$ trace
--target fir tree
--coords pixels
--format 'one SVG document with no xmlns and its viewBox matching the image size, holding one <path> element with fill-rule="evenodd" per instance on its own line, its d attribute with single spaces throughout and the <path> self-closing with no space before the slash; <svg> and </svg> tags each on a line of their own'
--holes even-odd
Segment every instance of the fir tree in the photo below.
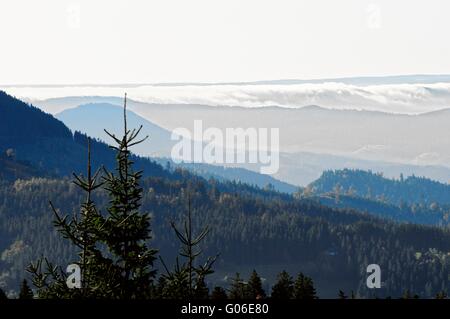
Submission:
<svg viewBox="0 0 450 319">
<path fill-rule="evenodd" d="M 90 140 L 88 137 L 87 142 L 88 153 L 87 168 L 87 176 L 73 174 L 75 179 L 73 183 L 83 190 L 86 195 L 86 199 L 81 208 L 79 221 L 76 219 L 73 220 L 73 225 L 67 224 L 61 219 L 52 205 L 52 208 L 57 218 L 57 225 L 63 234 L 66 234 L 67 238 L 72 238 L 73 242 L 80 248 L 80 260 L 79 264 L 81 271 L 81 293 L 83 297 L 105 297 L 105 293 L 110 289 L 103 279 L 105 272 L 109 270 L 111 262 L 108 258 L 104 257 L 98 246 L 98 242 L 101 240 L 103 232 L 104 218 L 98 211 L 92 199 L 94 191 L 102 186 L 102 183 L 97 182 L 100 170 L 97 170 L 93 175 L 91 164 L 91 147 Z"/>
<path fill-rule="evenodd" d="M 412 294 L 409 289 L 406 289 L 403 294 L 401 298 L 402 299 L 419 299 L 419 296 L 416 294 Z"/>
<path fill-rule="evenodd" d="M 181 232 L 177 227 L 175 222 L 171 222 L 171 226 L 180 242 L 181 246 L 180 256 L 186 260 L 181 266 L 177 257 L 176 266 L 174 271 L 170 271 L 162 258 L 160 258 L 162 263 L 166 270 L 166 279 L 170 284 L 172 290 L 187 291 L 187 297 L 203 299 L 208 297 L 209 290 L 206 286 L 205 281 L 206 276 L 213 273 L 212 267 L 218 256 L 210 257 L 202 264 L 196 265 L 197 258 L 202 254 L 202 250 L 198 247 L 209 233 L 209 228 L 206 227 L 195 236 L 192 223 L 192 213 L 190 192 L 188 190 L 187 195 L 188 206 L 187 209 L 187 217 L 184 222 L 184 226 Z M 186 297 L 184 292 L 181 297 Z"/>
<path fill-rule="evenodd" d="M 164 299 L 187 299 L 191 297 L 189 289 L 189 277 L 186 265 L 180 265 L 178 258 L 177 257 L 176 264 L 174 270 L 170 271 L 167 267 L 161 258 L 163 265 L 166 269 L 167 274 L 160 277 L 164 278 L 161 280 L 164 284 L 162 291 L 161 297 Z"/>
<path fill-rule="evenodd" d="M 206 284 L 204 278 L 205 277 L 200 277 L 199 279 L 198 277 L 194 290 L 194 299 L 199 299 L 197 300 L 204 299 L 208 299 L 209 297 L 209 289 Z"/>
<path fill-rule="evenodd" d="M 25 278 L 22 282 L 20 289 L 19 295 L 19 299 L 33 299 L 34 297 L 33 291 L 30 288 L 26 279 Z"/>
<path fill-rule="evenodd" d="M 299 273 L 296 280 L 294 284 L 294 298 L 297 299 L 315 299 L 317 298 L 316 293 L 313 282 L 311 278 L 304 275 L 303 273 Z"/>
<path fill-rule="evenodd" d="M 244 282 L 241 278 L 239 273 L 236 273 L 236 275 L 232 280 L 230 289 L 228 294 L 230 299 L 244 299 L 245 297 L 246 284 Z"/>
<path fill-rule="evenodd" d="M 347 297 L 344 292 L 341 290 L 339 290 L 338 297 L 338 299 L 348 299 L 348 295 Z"/>
<path fill-rule="evenodd" d="M 305 291 L 306 299 L 317 299 L 317 295 L 312 278 L 308 277 L 306 277 L 305 282 Z"/>
<path fill-rule="evenodd" d="M 73 216 L 69 221 L 67 216 L 62 217 L 50 202 L 55 218 L 54 225 L 61 234 L 79 249 L 79 260 L 75 263 L 81 268 L 81 289 L 69 289 L 66 284 L 67 276 L 62 267 L 55 266 L 44 257 L 30 265 L 27 270 L 31 273 L 40 298 L 119 298 L 123 299 L 140 298 L 148 298 L 152 291 L 152 280 L 155 274 L 153 267 L 156 251 L 147 246 L 147 242 L 151 239 L 150 220 L 149 214 L 139 212 L 142 189 L 138 186 L 143 172 L 134 172 L 132 167 L 133 163 L 130 158 L 130 148 L 144 140 L 136 140 L 142 127 L 131 130 L 127 129 L 126 108 L 126 96 L 125 94 L 124 111 L 124 133 L 121 139 L 106 131 L 118 145 L 110 147 L 117 151 L 116 161 L 117 165 L 115 173 L 104 170 L 103 182 L 97 183 L 99 171 L 92 175 L 91 164 L 90 144 L 88 139 L 88 164 L 87 177 L 75 175 L 74 183 L 86 193 L 86 200 L 81 206 L 79 216 Z M 110 203 L 106 217 L 98 212 L 92 200 L 92 192 L 102 186 L 110 196 Z M 103 247 L 101 251 L 99 246 Z"/>
<path fill-rule="evenodd" d="M 435 299 L 447 299 L 448 296 L 446 292 L 445 291 L 441 291 L 437 293 L 435 297 Z"/>
<path fill-rule="evenodd" d="M 74 178 L 74 184 L 84 191 L 86 195 L 86 200 L 81 206 L 79 216 L 75 215 L 68 221 L 68 216 L 62 217 L 51 201 L 50 205 L 55 217 L 54 226 L 63 237 L 71 242 L 79 251 L 79 261 L 73 262 L 80 267 L 81 273 L 81 289 L 68 289 L 66 282 L 67 276 L 62 267 L 55 266 L 46 258 L 42 258 L 35 263 L 31 263 L 27 269 L 32 275 L 33 284 L 37 289 L 37 293 L 40 298 L 70 298 L 107 297 L 107 293 L 110 289 L 103 279 L 105 275 L 109 271 L 108 264 L 112 264 L 102 254 L 96 245 L 101 238 L 102 228 L 104 223 L 103 217 L 98 212 L 92 199 L 92 195 L 95 190 L 101 186 L 97 181 L 99 170 L 93 174 L 91 168 L 91 156 L 90 141 L 88 138 L 87 145 L 88 152 L 87 169 L 87 178 L 80 175 L 73 174 Z"/>
<path fill-rule="evenodd" d="M 7 300 L 8 298 L 6 294 L 3 290 L 3 289 L 0 288 L 0 301 L 3 300 Z"/>
<path fill-rule="evenodd" d="M 158 279 L 158 281 L 154 288 L 152 296 L 152 298 L 157 299 L 163 299 L 164 297 L 164 292 L 167 284 L 166 279 L 164 276 L 160 276 Z"/>
<path fill-rule="evenodd" d="M 216 300 L 226 300 L 228 297 L 226 291 L 221 287 L 215 286 L 211 294 L 211 299 Z"/>
<path fill-rule="evenodd" d="M 246 293 L 245 295 L 246 299 L 262 299 L 266 297 L 265 291 L 264 291 L 262 287 L 262 283 L 261 279 L 257 273 L 255 269 L 253 271 L 246 286 Z"/>
<path fill-rule="evenodd" d="M 412 297 L 410 292 L 407 288 L 407 290 L 405 290 L 402 296 L 402 299 L 411 299 Z"/>
<path fill-rule="evenodd" d="M 126 96 L 125 94 L 124 113 L 124 133 L 121 139 L 106 130 L 104 131 L 113 139 L 116 145 L 110 147 L 117 151 L 115 172 L 104 171 L 104 187 L 110 197 L 110 204 L 102 235 L 102 240 L 106 245 L 114 260 L 109 276 L 114 280 L 113 296 L 121 299 L 142 298 L 148 298 L 150 289 L 155 273 L 153 265 L 157 251 L 148 247 L 148 242 L 151 238 L 150 217 L 148 213 L 141 213 L 139 209 L 141 205 L 142 189 L 139 184 L 143 172 L 133 170 L 133 162 L 130 158 L 131 154 L 130 148 L 144 141 L 147 137 L 140 140 L 137 139 L 142 128 L 129 130 L 127 126 L 126 110 Z"/>
<path fill-rule="evenodd" d="M 285 300 L 293 298 L 294 287 L 293 284 L 294 284 L 293 279 L 286 271 L 282 271 L 277 277 L 277 281 L 275 285 L 272 287 L 272 291 L 271 296 L 274 299 L 283 299 Z"/>
</svg>

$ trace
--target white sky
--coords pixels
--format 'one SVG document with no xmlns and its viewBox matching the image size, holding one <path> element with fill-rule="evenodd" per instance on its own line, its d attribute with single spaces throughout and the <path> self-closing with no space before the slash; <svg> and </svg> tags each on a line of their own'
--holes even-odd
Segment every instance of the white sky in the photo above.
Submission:
<svg viewBox="0 0 450 319">
<path fill-rule="evenodd" d="M 0 84 L 138 83 L 173 82 L 205 82 L 240 81 L 291 78 L 313 78 L 374 75 L 429 73 L 439 74 L 450 73 L 450 0 L 397 0 L 377 1 L 355 0 L 315 0 L 305 1 L 272 0 L 103 0 L 0 0 Z"/>
</svg>

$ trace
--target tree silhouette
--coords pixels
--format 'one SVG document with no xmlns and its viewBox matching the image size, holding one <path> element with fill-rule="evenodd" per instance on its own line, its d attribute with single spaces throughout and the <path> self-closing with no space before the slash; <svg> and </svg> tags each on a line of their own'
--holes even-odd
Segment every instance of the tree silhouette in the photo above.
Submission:
<svg viewBox="0 0 450 319">
<path fill-rule="evenodd" d="M 271 298 L 275 299 L 284 299 L 284 300 L 293 298 L 294 288 L 293 283 L 294 285 L 293 278 L 285 271 L 280 272 L 277 277 L 277 281 L 275 284 L 272 288 Z"/>
<path fill-rule="evenodd" d="M 116 145 L 110 147 L 116 151 L 116 168 L 113 173 L 105 169 L 103 178 L 104 188 L 108 193 L 110 198 L 110 204 L 107 209 L 108 215 L 103 226 L 102 238 L 113 258 L 110 275 L 113 279 L 113 285 L 112 296 L 125 299 L 148 297 L 151 284 L 156 272 L 153 268 L 153 265 L 157 251 L 147 246 L 148 242 L 151 238 L 150 217 L 148 213 L 139 212 L 142 196 L 142 189 L 139 184 L 143 171 L 134 172 L 133 167 L 133 162 L 130 158 L 131 154 L 130 148 L 144 141 L 148 136 L 138 140 L 138 136 L 142 128 L 128 130 L 126 117 L 127 107 L 125 93 L 124 110 L 124 132 L 121 139 L 106 130 L 105 131 L 113 140 Z"/>
<path fill-rule="evenodd" d="M 338 297 L 338 299 L 348 299 L 348 296 L 346 295 L 345 294 L 342 290 L 339 290 Z"/>
<path fill-rule="evenodd" d="M 0 301 L 3 300 L 7 300 L 8 298 L 6 294 L 3 290 L 3 289 L 0 288 Z"/>
<path fill-rule="evenodd" d="M 235 277 L 232 280 L 230 288 L 228 295 L 230 299 L 245 299 L 246 287 L 246 285 L 242 279 L 239 273 L 236 273 Z"/>
<path fill-rule="evenodd" d="M 262 287 L 262 282 L 260 277 L 256 271 L 257 270 L 253 270 L 246 286 L 246 298 L 251 299 L 262 299 L 266 297 L 266 293 Z"/>
<path fill-rule="evenodd" d="M 209 233 L 209 228 L 205 227 L 196 235 L 194 234 L 192 222 L 191 196 L 188 190 L 188 201 L 187 216 L 184 222 L 183 230 L 179 230 L 174 221 L 171 222 L 171 226 L 181 244 L 180 256 L 187 261 L 180 265 L 178 256 L 177 259 L 175 269 L 170 271 L 161 257 L 161 261 L 166 270 L 166 275 L 164 275 L 170 286 L 174 289 L 187 292 L 187 297 L 194 298 L 203 299 L 207 297 L 209 292 L 205 282 L 205 277 L 213 272 L 212 267 L 217 259 L 218 255 L 212 257 L 208 257 L 206 261 L 200 265 L 196 265 L 197 258 L 202 254 L 202 250 L 198 247 Z M 187 284 L 187 287 L 183 287 Z"/>
<path fill-rule="evenodd" d="M 30 288 L 26 279 L 25 278 L 22 282 L 19 294 L 19 299 L 33 299 L 34 297 L 33 291 Z"/>
<path fill-rule="evenodd" d="M 73 262 L 80 267 L 81 273 L 81 289 L 71 289 L 66 285 L 67 276 L 62 267 L 56 266 L 46 258 L 41 258 L 35 263 L 31 263 L 27 269 L 32 275 L 32 281 L 37 290 L 39 298 L 74 298 L 105 297 L 106 292 L 110 290 L 109 285 L 103 280 L 109 268 L 111 261 L 104 257 L 96 245 L 101 239 L 103 230 L 104 218 L 97 210 L 92 198 L 92 193 L 102 185 L 96 181 L 98 180 L 99 170 L 92 175 L 91 162 L 91 154 L 90 141 L 88 138 L 87 145 L 87 177 L 80 175 L 73 174 L 74 178 L 73 183 L 81 189 L 86 195 L 86 200 L 81 204 L 79 216 L 73 215 L 69 221 L 67 214 L 63 218 L 50 200 L 50 205 L 55 218 L 53 224 L 60 234 L 79 250 L 79 261 Z"/>
<path fill-rule="evenodd" d="M 315 299 L 317 298 L 316 293 L 313 282 L 311 278 L 306 276 L 302 273 L 299 273 L 296 280 L 295 279 L 294 288 L 294 298 L 297 299 Z"/>
<path fill-rule="evenodd" d="M 226 291 L 221 287 L 215 286 L 211 294 L 211 299 L 216 300 L 226 300 L 228 297 Z"/>
<path fill-rule="evenodd" d="M 116 168 L 114 173 L 103 168 L 102 182 L 97 182 L 100 170 L 92 175 L 90 144 L 88 139 L 88 154 L 87 177 L 79 176 L 74 174 L 74 183 L 86 193 L 86 201 L 81 205 L 80 216 L 73 216 L 69 221 L 67 216 L 62 217 L 51 202 L 50 204 L 55 217 L 54 225 L 59 232 L 75 246 L 80 250 L 79 259 L 76 263 L 81 269 L 81 289 L 70 289 L 66 284 L 67 277 L 62 267 L 53 265 L 45 257 L 29 265 L 28 270 L 33 275 L 33 284 L 38 288 L 38 296 L 42 298 L 111 298 L 129 299 L 150 297 L 152 283 L 155 273 L 153 266 L 156 250 L 150 248 L 146 245 L 151 238 L 150 221 L 149 213 L 140 213 L 142 190 L 139 184 L 143 172 L 133 172 L 130 148 L 144 140 L 136 140 L 142 127 L 131 130 L 127 129 L 126 108 L 126 94 L 124 104 L 124 132 L 121 139 L 106 131 L 117 144 L 110 147 L 116 151 Z M 92 192 L 101 187 L 109 194 L 110 204 L 107 210 L 108 214 L 104 216 L 98 212 L 92 200 Z"/>
</svg>

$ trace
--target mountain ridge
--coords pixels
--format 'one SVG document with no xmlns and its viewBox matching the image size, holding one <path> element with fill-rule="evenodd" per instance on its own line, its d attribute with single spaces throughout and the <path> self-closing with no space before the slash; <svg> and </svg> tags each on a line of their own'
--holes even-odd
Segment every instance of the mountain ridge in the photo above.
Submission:
<svg viewBox="0 0 450 319">
<path fill-rule="evenodd" d="M 130 126 L 137 127 L 143 125 L 141 132 L 143 136 L 148 135 L 149 139 L 136 147 L 133 151 L 141 156 L 151 156 L 153 161 L 157 162 L 163 166 L 168 162 L 174 167 L 181 167 L 189 170 L 206 178 L 215 178 L 240 181 L 245 183 L 263 188 L 270 184 L 278 191 L 291 193 L 296 191 L 297 187 L 278 180 L 270 176 L 242 168 L 222 168 L 219 166 L 202 163 L 174 163 L 170 158 L 171 150 L 176 141 L 171 140 L 171 133 L 168 131 L 143 118 L 131 111 L 127 109 L 127 119 Z M 122 122 L 121 117 L 123 113 L 123 107 L 118 105 L 103 102 L 105 103 L 90 103 L 80 105 L 74 108 L 68 109 L 56 114 L 55 117 L 62 121 L 73 131 L 79 131 L 85 133 L 90 136 L 97 138 L 107 143 L 109 136 L 104 132 L 103 127 L 109 131 L 118 134 L 121 130 Z"/>
<path fill-rule="evenodd" d="M 321 177 L 308 186 L 314 193 L 322 193 L 353 194 L 358 196 L 376 200 L 382 199 L 389 203 L 397 205 L 408 204 L 420 204 L 431 205 L 435 203 L 445 204 L 450 206 L 450 184 L 436 181 L 423 177 L 411 176 L 405 177 L 401 176 L 398 179 L 386 178 L 381 173 L 377 173 L 355 169 L 345 169 L 341 170 L 329 170 L 324 172 Z"/>
<path fill-rule="evenodd" d="M 152 86 L 182 86 L 197 85 L 202 86 L 225 85 L 255 85 L 278 84 L 292 84 L 315 83 L 337 82 L 351 84 L 361 83 L 367 85 L 375 83 L 384 84 L 391 84 L 406 83 L 411 84 L 422 83 L 426 84 L 440 82 L 450 82 L 450 74 L 401 74 L 399 75 L 383 75 L 361 76 L 332 77 L 305 79 L 292 78 L 269 80 L 243 81 L 229 81 L 207 82 L 180 82 L 148 83 L 118 83 L 110 84 L 106 83 L 60 84 L 6 84 L 0 85 L 2 87 L 79 87 L 94 86 L 117 87 L 135 87 L 147 85 Z"/>
<path fill-rule="evenodd" d="M 393 112 L 388 112 L 380 110 L 367 110 L 355 108 L 345 108 L 341 109 L 324 107 L 319 105 L 314 104 L 300 105 L 296 107 L 289 107 L 277 105 L 253 107 L 247 107 L 236 105 L 220 105 L 214 106 L 206 104 L 184 103 L 147 103 L 134 100 L 132 98 L 128 98 L 129 105 L 142 105 L 157 106 L 166 105 L 170 107 L 192 107 L 208 109 L 215 108 L 219 108 L 243 110 L 251 109 L 262 110 L 260 109 L 293 111 L 300 110 L 319 110 L 341 112 L 357 112 L 364 113 L 394 115 L 399 116 L 403 115 L 408 116 L 422 116 L 442 112 L 450 111 L 450 105 L 446 108 L 413 114 Z M 40 100 L 23 98 L 24 100 L 39 106 L 42 108 L 46 108 L 51 105 L 62 104 L 68 100 L 73 100 L 73 101 L 65 105 L 63 109 L 52 112 L 52 114 L 60 113 L 66 109 L 76 108 L 77 106 L 85 104 L 100 103 L 108 103 L 120 105 L 122 98 L 114 96 L 67 96 L 65 97 L 52 98 Z"/>
<path fill-rule="evenodd" d="M 205 240 L 205 253 L 210 256 L 220 252 L 220 258 L 215 265 L 218 271 L 211 284 L 217 283 L 230 274 L 247 269 L 263 269 L 268 281 L 273 282 L 278 272 L 287 267 L 314 277 L 320 297 L 335 297 L 338 289 L 352 290 L 363 296 L 370 296 L 372 292 L 366 288 L 366 260 L 376 260 L 385 272 L 383 290 L 378 290 L 379 296 L 400 295 L 406 287 L 417 293 L 428 297 L 448 286 L 450 265 L 445 257 L 450 248 L 450 231 L 441 228 L 418 225 L 399 224 L 353 210 L 331 208 L 310 200 L 298 199 L 290 195 L 256 188 L 245 184 L 205 179 L 183 170 L 167 170 L 144 159 L 134 158 L 135 168 L 146 170 L 140 184 L 142 188 L 141 212 L 150 213 L 152 218 L 152 243 L 166 260 L 173 260 L 179 249 L 170 230 L 170 220 L 178 224 L 184 220 L 188 201 L 192 205 L 195 227 L 209 225 L 211 230 Z M 67 177 L 20 180 L 0 184 L 0 193 L 3 200 L 0 206 L 0 286 L 14 287 L 25 275 L 25 265 L 45 254 L 57 265 L 65 265 L 76 258 L 76 252 L 55 231 L 52 225 L 53 214 L 48 206 L 49 200 L 65 214 L 73 214 L 79 211 L 79 204 L 85 202 L 85 194 L 78 191 Z M 24 153 L 18 155 L 32 155 L 35 164 L 45 160 L 44 167 L 85 172 L 87 135 L 79 134 L 51 138 L 49 143 L 29 136 L 27 147 L 20 149 L 20 143 L 14 145 Z M 92 155 L 114 170 L 114 155 L 105 144 L 93 141 Z M 99 211 L 106 211 L 110 198 L 105 190 L 99 189 L 93 198 Z M 16 126 L 24 130 L 19 119 L 0 117 L 0 121 L 9 127 Z M 12 97 L 0 99 L 0 113 L 5 103 L 14 102 Z M 17 107 L 25 111 L 31 110 L 28 105 L 16 101 Z M 415 278 L 405 283 L 404 278 Z M 38 129 L 40 123 L 34 122 Z"/>
</svg>

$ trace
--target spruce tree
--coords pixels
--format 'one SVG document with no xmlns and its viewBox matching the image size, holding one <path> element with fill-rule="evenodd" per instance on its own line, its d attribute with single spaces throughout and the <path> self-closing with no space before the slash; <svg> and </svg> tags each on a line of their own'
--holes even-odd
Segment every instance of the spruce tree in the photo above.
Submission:
<svg viewBox="0 0 450 319">
<path fill-rule="evenodd" d="M 81 274 L 81 289 L 69 289 L 66 283 L 67 275 L 65 272 L 65 267 L 56 266 L 46 258 L 42 258 L 28 266 L 27 271 L 31 273 L 33 285 L 37 288 L 37 294 L 39 298 L 95 298 L 108 297 L 108 292 L 110 288 L 104 279 L 109 270 L 110 261 L 104 257 L 98 247 L 98 243 L 100 239 L 104 222 L 102 215 L 98 212 L 92 198 L 93 193 L 97 188 L 101 187 L 101 183 L 97 182 L 99 173 L 99 169 L 93 175 L 91 167 L 91 154 L 90 141 L 88 138 L 87 143 L 87 176 L 73 174 L 74 178 L 73 183 L 83 191 L 86 195 L 86 199 L 81 205 L 79 215 L 73 215 L 69 220 L 67 215 L 63 217 L 50 201 L 50 205 L 55 218 L 54 225 L 57 230 L 63 237 L 71 242 L 79 250 L 79 260 L 71 262 L 80 266 Z"/>
<path fill-rule="evenodd" d="M 402 299 L 412 299 L 412 296 L 409 289 L 406 289 L 403 294 L 401 298 Z"/>
<path fill-rule="evenodd" d="M 166 279 L 164 276 L 160 276 L 158 279 L 158 281 L 154 288 L 154 290 L 152 296 L 153 299 L 163 299 L 164 297 L 164 293 L 166 286 Z"/>
<path fill-rule="evenodd" d="M 305 293 L 306 299 L 315 299 L 319 298 L 317 296 L 316 289 L 315 289 L 313 281 L 311 277 L 306 277 L 304 282 L 305 286 Z"/>
<path fill-rule="evenodd" d="M 57 219 L 57 227 L 80 248 L 79 256 L 80 256 L 79 264 L 81 271 L 81 294 L 83 298 L 103 297 L 107 297 L 111 288 L 107 280 L 104 280 L 105 274 L 111 269 L 111 260 L 105 256 L 100 250 L 98 245 L 102 238 L 105 219 L 98 211 L 92 198 L 94 191 L 101 187 L 102 183 L 98 182 L 99 170 L 93 173 L 91 163 L 91 147 L 90 140 L 88 137 L 87 142 L 88 155 L 87 166 L 87 176 L 73 174 L 75 179 L 74 184 L 84 191 L 86 195 L 86 201 L 81 205 L 80 216 L 79 220 L 73 219 L 73 227 L 60 218 L 52 204 L 52 207 Z"/>
<path fill-rule="evenodd" d="M 19 299 L 33 299 L 34 297 L 33 291 L 30 288 L 26 279 L 24 279 L 21 284 L 19 295 Z"/>
<path fill-rule="evenodd" d="M 304 275 L 303 273 L 299 273 L 296 280 L 294 284 L 294 298 L 297 299 L 315 299 L 317 298 L 316 293 L 313 282 L 311 278 Z"/>
<path fill-rule="evenodd" d="M 419 299 L 419 295 L 415 294 L 412 294 L 409 289 L 406 289 L 403 294 L 401 298 L 402 299 Z"/>
<path fill-rule="evenodd" d="M 171 226 L 181 244 L 180 256 L 186 261 L 180 265 L 179 261 L 177 257 L 175 269 L 170 271 L 161 257 L 161 261 L 166 271 L 165 279 L 169 284 L 170 289 L 168 293 L 172 298 L 191 298 L 204 299 L 208 297 L 209 291 L 205 283 L 206 276 L 213 273 L 212 267 L 217 259 L 218 255 L 212 257 L 208 257 L 203 264 L 197 264 L 197 259 L 202 253 L 200 246 L 201 243 L 209 233 L 209 227 L 203 228 L 198 234 L 194 234 L 192 219 L 191 197 L 189 189 L 187 192 L 187 216 L 184 222 L 183 230 L 179 230 L 175 223 L 172 220 Z M 173 297 L 173 290 L 178 291 L 175 297 Z"/>
<path fill-rule="evenodd" d="M 447 299 L 448 296 L 446 292 L 445 291 L 441 291 L 437 293 L 435 297 L 435 299 Z"/>
<path fill-rule="evenodd" d="M 239 273 L 236 273 L 235 277 L 233 278 L 232 279 L 231 286 L 228 294 L 230 299 L 245 299 L 246 288 L 246 284 L 244 282 L 241 278 Z"/>
<path fill-rule="evenodd" d="M 275 285 L 272 287 L 272 291 L 271 296 L 274 299 L 283 299 L 285 300 L 293 298 L 294 287 L 293 284 L 294 284 L 293 279 L 286 271 L 282 271 L 277 277 L 277 281 Z"/>
<path fill-rule="evenodd" d="M 178 257 L 177 257 L 175 266 L 172 271 L 168 269 L 164 262 L 162 258 L 160 257 L 162 263 L 165 269 L 167 274 L 161 276 L 159 282 L 163 284 L 161 291 L 161 298 L 166 299 L 185 299 L 194 298 L 190 295 L 189 284 L 189 276 L 187 268 L 185 265 L 180 265 Z"/>
<path fill-rule="evenodd" d="M 110 204 L 107 209 L 108 215 L 103 226 L 102 239 L 111 254 L 114 261 L 109 274 L 113 284 L 112 297 L 121 299 L 148 298 L 155 273 L 153 265 L 157 251 L 148 247 L 148 242 L 151 238 L 150 221 L 150 214 L 140 212 L 142 189 L 139 184 L 143 171 L 134 171 L 130 148 L 144 141 L 148 137 L 138 140 L 138 136 L 142 128 L 129 130 L 127 126 L 126 110 L 126 96 L 125 94 L 124 111 L 124 132 L 121 139 L 106 130 L 105 131 L 113 140 L 116 145 L 110 147 L 116 151 L 116 168 L 113 173 L 105 169 L 103 178 L 104 186 L 110 197 Z"/>
<path fill-rule="evenodd" d="M 51 202 L 50 204 L 55 217 L 54 225 L 61 234 L 79 249 L 79 260 L 73 262 L 81 268 L 81 289 L 69 289 L 66 283 L 67 275 L 64 271 L 65 267 L 56 266 L 45 258 L 42 258 L 35 263 L 30 264 L 27 270 L 31 273 L 40 298 L 103 298 L 116 299 L 149 298 L 153 289 L 152 280 L 155 274 L 153 263 L 157 251 L 146 246 L 151 237 L 150 220 L 149 214 L 140 212 L 140 202 L 143 190 L 138 186 L 143 172 L 133 172 L 130 148 L 144 140 L 136 140 L 142 127 L 131 130 L 127 129 L 126 108 L 126 96 L 125 94 L 124 111 L 124 133 L 120 139 L 113 134 L 106 132 L 118 144 L 110 147 L 117 151 L 116 161 L 117 166 L 114 172 L 110 172 L 104 169 L 103 182 L 97 182 L 100 170 L 92 175 L 90 157 L 90 144 L 88 139 L 88 164 L 87 177 L 75 175 L 74 183 L 86 193 L 86 200 L 81 206 L 80 213 L 69 219 L 66 215 L 63 218 Z M 110 196 L 110 203 L 105 216 L 98 212 L 92 198 L 92 193 L 101 186 Z"/>
<path fill-rule="evenodd" d="M 3 300 L 7 300 L 8 298 L 6 294 L 3 290 L 3 289 L 0 288 L 0 301 Z"/>
<path fill-rule="evenodd" d="M 194 299 L 199 299 L 197 300 L 204 299 L 208 299 L 209 297 L 209 289 L 206 284 L 204 278 L 205 277 L 200 277 L 199 279 L 198 277 L 194 290 Z"/>
<path fill-rule="evenodd" d="M 266 293 L 262 287 L 262 282 L 260 276 L 257 274 L 256 270 L 253 270 L 246 286 L 246 293 L 245 295 L 246 299 L 262 299 L 266 297 Z"/>
<path fill-rule="evenodd" d="M 226 291 L 221 287 L 215 286 L 211 294 L 211 299 L 216 300 L 226 300 L 228 297 Z"/>
<path fill-rule="evenodd" d="M 339 290 L 338 297 L 338 299 L 348 299 L 348 296 L 346 295 L 345 294 L 342 290 Z"/>
</svg>

